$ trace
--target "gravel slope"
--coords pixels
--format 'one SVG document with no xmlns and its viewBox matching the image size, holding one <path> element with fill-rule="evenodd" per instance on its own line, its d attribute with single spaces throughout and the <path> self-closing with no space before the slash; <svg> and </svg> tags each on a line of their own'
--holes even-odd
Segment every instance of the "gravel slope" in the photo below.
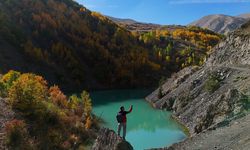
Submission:
<svg viewBox="0 0 250 150">
<path fill-rule="evenodd" d="M 231 122 L 228 126 L 220 128 L 218 128 L 215 130 L 210 130 L 206 132 L 200 133 L 199 135 L 195 136 L 177 144 L 175 144 L 168 148 L 164 148 L 164 150 L 232 150 L 249 150 L 250 148 L 250 114 L 249 114 L 244 117 L 237 120 Z"/>
</svg>

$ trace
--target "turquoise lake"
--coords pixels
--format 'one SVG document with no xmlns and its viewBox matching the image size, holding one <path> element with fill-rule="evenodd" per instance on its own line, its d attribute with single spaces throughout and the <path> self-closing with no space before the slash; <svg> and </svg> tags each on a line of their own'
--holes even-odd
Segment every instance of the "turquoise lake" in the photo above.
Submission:
<svg viewBox="0 0 250 150">
<path fill-rule="evenodd" d="M 171 112 L 169 112 L 152 108 L 149 103 L 144 100 L 144 97 L 150 93 L 150 90 L 112 90 L 108 91 L 102 91 L 92 92 L 91 96 L 93 103 L 93 110 L 96 115 L 102 118 L 106 122 L 102 125 L 112 129 L 117 132 L 117 126 L 116 115 L 119 110 L 120 106 L 124 106 L 128 110 L 130 105 L 133 105 L 134 109 L 131 113 L 127 115 L 127 133 L 126 140 L 131 143 L 135 150 L 140 150 L 152 148 L 156 148 L 168 146 L 179 141 L 183 140 L 186 136 L 181 129 L 181 128 L 174 120 L 170 118 Z"/>
</svg>

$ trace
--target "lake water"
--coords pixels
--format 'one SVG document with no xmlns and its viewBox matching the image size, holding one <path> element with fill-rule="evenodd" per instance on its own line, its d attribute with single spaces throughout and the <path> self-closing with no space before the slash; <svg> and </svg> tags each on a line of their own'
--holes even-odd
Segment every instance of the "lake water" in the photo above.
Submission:
<svg viewBox="0 0 250 150">
<path fill-rule="evenodd" d="M 127 133 L 126 140 L 131 143 L 135 150 L 140 150 L 152 148 L 156 148 L 168 146 L 179 141 L 183 140 L 186 136 L 183 132 L 180 127 L 175 121 L 170 118 L 171 113 L 166 111 L 158 110 L 153 108 L 143 99 L 146 95 L 150 93 L 150 90 L 113 90 L 109 91 L 104 91 L 92 92 L 91 95 L 94 107 L 93 110 L 96 115 L 104 119 L 105 123 L 102 126 L 110 128 L 117 132 L 117 126 L 116 115 L 119 110 L 120 106 L 124 106 L 128 110 L 130 105 L 134 106 L 133 112 L 127 115 Z"/>
</svg>

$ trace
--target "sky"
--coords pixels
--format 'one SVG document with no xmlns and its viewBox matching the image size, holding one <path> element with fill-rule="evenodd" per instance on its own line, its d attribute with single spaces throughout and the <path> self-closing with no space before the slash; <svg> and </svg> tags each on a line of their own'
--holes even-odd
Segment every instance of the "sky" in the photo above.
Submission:
<svg viewBox="0 0 250 150">
<path fill-rule="evenodd" d="M 92 11 L 96 11 L 109 16 L 120 18 L 128 18 L 133 19 L 137 21 L 143 22 L 160 24 L 165 25 L 175 24 L 184 25 L 188 24 L 204 16 L 212 14 L 223 14 L 235 16 L 241 14 L 246 13 L 250 13 L 250 0 L 75 0 Z"/>
</svg>

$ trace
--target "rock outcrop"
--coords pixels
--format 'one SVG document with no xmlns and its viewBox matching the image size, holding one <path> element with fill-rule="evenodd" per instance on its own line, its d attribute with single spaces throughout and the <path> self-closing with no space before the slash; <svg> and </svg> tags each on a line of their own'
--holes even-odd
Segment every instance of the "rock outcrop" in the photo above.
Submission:
<svg viewBox="0 0 250 150">
<path fill-rule="evenodd" d="M 104 128 L 100 130 L 99 135 L 96 140 L 91 150 L 133 150 L 133 146 L 132 148 L 131 144 L 124 140 L 113 131 L 106 128 Z"/>
<path fill-rule="evenodd" d="M 244 110 L 249 108 L 244 107 L 246 102 L 245 98 L 250 92 L 250 46 L 250 21 L 238 30 L 230 34 L 219 44 L 215 47 L 214 52 L 203 66 L 197 70 L 197 67 L 186 68 L 169 78 L 163 86 L 155 91 L 145 99 L 155 107 L 162 109 L 173 110 L 173 115 L 181 122 L 187 126 L 191 134 L 194 135 L 206 130 L 215 128 L 228 121 L 233 120 L 234 117 L 241 115 Z M 158 95 L 160 89 L 161 89 L 162 97 Z"/>
</svg>

